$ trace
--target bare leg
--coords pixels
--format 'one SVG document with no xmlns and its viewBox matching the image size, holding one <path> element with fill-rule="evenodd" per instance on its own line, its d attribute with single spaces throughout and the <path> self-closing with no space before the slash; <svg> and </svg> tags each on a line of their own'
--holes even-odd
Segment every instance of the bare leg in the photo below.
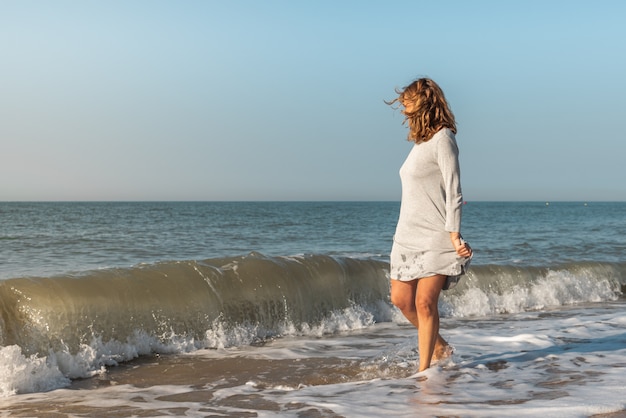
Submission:
<svg viewBox="0 0 626 418">
<path fill-rule="evenodd" d="M 416 303 L 418 320 L 421 325 L 418 330 L 419 366 L 419 371 L 422 371 L 430 367 L 437 340 L 439 338 L 439 323 L 438 300 L 441 289 L 446 279 L 446 276 L 440 275 L 419 279 L 417 286 Z"/>
<path fill-rule="evenodd" d="M 407 281 L 391 280 L 391 301 L 415 327 L 418 331 L 418 336 L 420 328 L 417 307 L 417 298 L 418 280 Z M 437 336 L 435 340 L 435 344 L 431 356 L 431 360 L 437 360 L 449 355 L 448 344 L 437 332 Z M 420 348 L 420 358 L 424 357 Z"/>
</svg>

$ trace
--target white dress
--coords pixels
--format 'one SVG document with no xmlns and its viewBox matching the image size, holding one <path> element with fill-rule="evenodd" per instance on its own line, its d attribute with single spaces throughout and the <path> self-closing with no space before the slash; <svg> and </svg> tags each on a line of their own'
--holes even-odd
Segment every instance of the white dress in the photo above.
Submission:
<svg viewBox="0 0 626 418">
<path fill-rule="evenodd" d="M 463 200 L 461 188 L 457 146 L 454 134 L 451 130 L 444 128 L 436 133 L 431 139 L 414 145 L 400 170 L 402 189 L 401 207 L 390 258 L 390 277 L 397 280 L 406 281 L 437 275 L 445 275 L 449 278 L 444 288 L 453 287 L 464 272 L 470 260 L 457 255 L 450 239 L 450 232 L 460 232 Z"/>
</svg>

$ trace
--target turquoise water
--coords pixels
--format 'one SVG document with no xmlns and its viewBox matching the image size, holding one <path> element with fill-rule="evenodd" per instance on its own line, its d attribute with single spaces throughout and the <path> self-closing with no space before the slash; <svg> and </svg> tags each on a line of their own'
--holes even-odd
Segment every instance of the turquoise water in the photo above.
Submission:
<svg viewBox="0 0 626 418">
<path fill-rule="evenodd" d="M 389 251 L 399 207 L 397 202 L 162 202 L 118 203 L 6 203 L 0 203 L 0 241 L 2 248 L 0 263 L 0 279 L 33 275 L 42 276 L 110 267 L 128 267 L 136 264 L 180 260 L 192 260 L 243 255 L 254 251 L 270 256 L 305 254 L 345 255 L 352 257 L 372 257 L 385 260 Z M 623 262 L 626 251 L 626 203 L 582 202 L 570 203 L 554 202 L 548 205 L 544 202 L 470 202 L 464 207 L 463 234 L 476 250 L 475 264 L 543 266 L 576 261 Z"/>
<path fill-rule="evenodd" d="M 386 256 L 398 208 L 397 203 L 354 203 L 202 202 L 108 203 L 0 203 L 0 216 L 3 221 L 0 230 L 0 241 L 3 247 L 0 263 L 0 279 L 30 275 L 47 275 L 107 267 L 127 267 L 140 263 L 236 256 L 255 251 L 266 255 L 323 254 L 353 254 L 357 256 Z"/>
</svg>

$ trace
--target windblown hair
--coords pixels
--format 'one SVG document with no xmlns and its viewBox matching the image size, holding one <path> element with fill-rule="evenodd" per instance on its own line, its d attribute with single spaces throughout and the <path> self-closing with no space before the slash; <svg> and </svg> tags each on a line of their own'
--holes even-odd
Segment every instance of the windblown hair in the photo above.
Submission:
<svg viewBox="0 0 626 418">
<path fill-rule="evenodd" d="M 429 141 L 440 129 L 449 128 L 452 132 L 456 134 L 456 125 L 454 116 L 446 100 L 443 92 L 439 86 L 432 80 L 427 78 L 421 78 L 416 80 L 401 90 L 396 89 L 398 97 L 389 102 L 384 102 L 390 105 L 397 103 L 406 107 L 406 104 L 410 103 L 414 104 L 414 109 L 411 113 L 404 112 L 405 116 L 403 123 L 409 126 L 409 131 L 407 140 L 417 143 Z"/>
</svg>

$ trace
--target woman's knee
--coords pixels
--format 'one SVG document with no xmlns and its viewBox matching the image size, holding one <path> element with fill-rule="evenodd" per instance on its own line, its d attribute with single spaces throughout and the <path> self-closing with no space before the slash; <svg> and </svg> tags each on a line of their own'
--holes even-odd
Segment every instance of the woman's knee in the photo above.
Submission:
<svg viewBox="0 0 626 418">
<path fill-rule="evenodd" d="M 392 292 L 390 295 L 390 299 L 392 304 L 401 310 L 404 310 L 410 307 L 411 303 L 410 302 L 410 298 L 407 297 L 407 295 L 402 294 L 398 292 Z"/>
<path fill-rule="evenodd" d="M 398 286 L 391 285 L 390 299 L 392 304 L 402 311 L 415 311 L 415 304 L 414 293 L 409 289 L 402 285 Z"/>
<path fill-rule="evenodd" d="M 431 317 L 438 315 L 438 300 L 441 289 L 446 277 L 441 275 L 438 275 L 422 279 L 418 285 L 417 293 L 416 306 L 418 316 Z"/>
<path fill-rule="evenodd" d="M 418 298 L 416 305 L 416 309 L 420 317 L 435 317 L 438 313 L 438 301 L 430 298 Z"/>
</svg>

